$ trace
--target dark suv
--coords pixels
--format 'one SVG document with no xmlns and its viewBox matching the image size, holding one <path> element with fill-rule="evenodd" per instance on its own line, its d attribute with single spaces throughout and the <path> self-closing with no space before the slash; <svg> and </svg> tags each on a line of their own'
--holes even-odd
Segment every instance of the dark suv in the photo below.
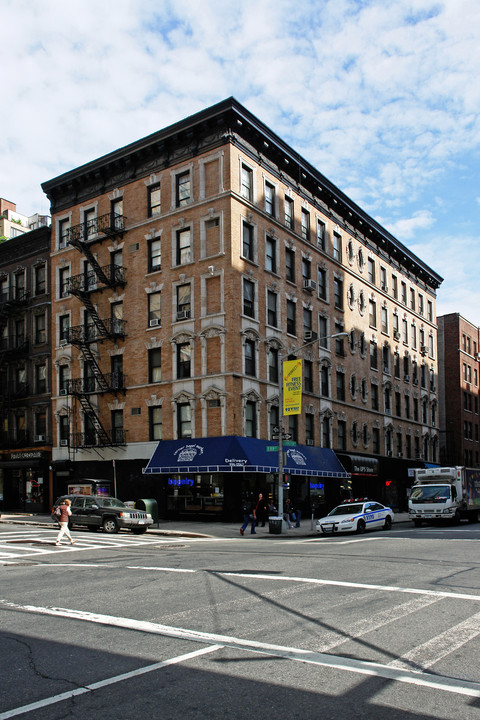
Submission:
<svg viewBox="0 0 480 720">
<path fill-rule="evenodd" d="M 107 533 L 116 533 L 121 529 L 129 529 L 135 534 L 144 534 L 153 523 L 152 516 L 144 511 L 131 508 L 121 501 L 113 497 L 98 495 L 80 495 L 72 494 L 59 497 L 55 503 L 52 517 L 57 518 L 54 512 L 57 507 L 68 498 L 71 502 L 71 516 L 69 522 L 69 527 L 76 526 L 82 526 L 94 531 L 101 528 Z"/>
</svg>

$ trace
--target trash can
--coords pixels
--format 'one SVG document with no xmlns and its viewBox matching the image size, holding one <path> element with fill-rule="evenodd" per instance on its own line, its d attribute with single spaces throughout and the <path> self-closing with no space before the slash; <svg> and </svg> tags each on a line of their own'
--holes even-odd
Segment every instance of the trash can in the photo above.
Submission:
<svg viewBox="0 0 480 720">
<path fill-rule="evenodd" d="M 282 526 L 283 518 L 281 517 L 269 517 L 269 533 L 272 534 L 281 534 L 282 530 Z"/>
<path fill-rule="evenodd" d="M 151 515 L 154 523 L 158 525 L 159 521 L 158 504 L 156 499 L 140 499 L 135 502 L 135 508 L 145 511 Z"/>
</svg>

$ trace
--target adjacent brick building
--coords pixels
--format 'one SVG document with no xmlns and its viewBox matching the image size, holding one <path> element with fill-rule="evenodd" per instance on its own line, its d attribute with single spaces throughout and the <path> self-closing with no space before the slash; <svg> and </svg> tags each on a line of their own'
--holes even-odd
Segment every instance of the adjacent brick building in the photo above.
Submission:
<svg viewBox="0 0 480 720">
<path fill-rule="evenodd" d="M 110 479 L 121 498 L 156 497 L 167 515 L 177 506 L 164 478 L 147 478 L 141 473 L 159 440 L 231 436 L 271 439 L 279 422 L 279 377 L 281 360 L 316 337 L 317 341 L 302 350 L 304 378 L 302 413 L 285 420 L 285 428 L 300 446 L 333 448 L 352 474 L 354 489 L 403 505 L 410 466 L 438 459 L 436 325 L 435 296 L 442 279 L 234 99 L 228 99 L 187 119 L 43 184 L 52 206 L 51 264 L 53 365 L 54 467 L 66 474 L 55 478 L 58 493 L 77 476 Z M 197 478 L 206 495 L 223 495 L 218 476 Z M 313 488 L 304 477 L 296 488 L 296 496 L 307 504 Z M 258 489 L 259 478 L 243 478 L 243 488 Z M 262 478 L 259 486 L 271 493 L 273 478 Z"/>
<path fill-rule="evenodd" d="M 480 458 L 479 429 L 479 361 L 480 329 L 456 312 L 438 317 L 439 394 L 440 404 L 440 463 L 447 466 L 464 465 L 471 467 L 479 467 Z"/>
</svg>

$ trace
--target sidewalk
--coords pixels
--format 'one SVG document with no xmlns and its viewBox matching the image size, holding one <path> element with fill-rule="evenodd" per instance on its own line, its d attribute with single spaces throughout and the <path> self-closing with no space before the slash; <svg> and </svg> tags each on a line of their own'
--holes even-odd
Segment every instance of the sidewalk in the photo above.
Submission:
<svg viewBox="0 0 480 720">
<path fill-rule="evenodd" d="M 193 521 L 187 522 L 170 521 L 160 520 L 158 524 L 153 525 L 148 531 L 149 534 L 177 537 L 224 538 L 240 538 L 239 530 L 241 522 L 234 523 L 210 522 L 197 522 Z M 56 527 L 55 521 L 51 519 L 50 515 L 13 513 L 6 512 L 1 514 L 0 523 L 9 524 Z M 270 534 L 268 520 L 265 527 L 256 527 L 256 538 L 263 537 L 277 538 L 282 537 L 294 538 L 319 536 L 316 531 L 314 520 L 313 529 L 311 519 L 302 519 L 301 528 L 288 529 L 280 535 L 276 534 Z M 408 512 L 394 514 L 394 524 L 410 522 Z M 244 539 L 251 537 L 250 528 L 246 529 Z"/>
</svg>

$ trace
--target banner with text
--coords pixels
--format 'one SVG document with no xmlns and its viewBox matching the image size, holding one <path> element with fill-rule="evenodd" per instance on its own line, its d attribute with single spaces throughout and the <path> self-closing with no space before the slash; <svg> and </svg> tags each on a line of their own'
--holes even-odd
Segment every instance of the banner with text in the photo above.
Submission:
<svg viewBox="0 0 480 720">
<path fill-rule="evenodd" d="M 289 361 L 284 361 L 282 370 L 283 374 L 283 415 L 287 416 L 301 413 L 302 383 L 302 359 L 296 359 Z"/>
</svg>

